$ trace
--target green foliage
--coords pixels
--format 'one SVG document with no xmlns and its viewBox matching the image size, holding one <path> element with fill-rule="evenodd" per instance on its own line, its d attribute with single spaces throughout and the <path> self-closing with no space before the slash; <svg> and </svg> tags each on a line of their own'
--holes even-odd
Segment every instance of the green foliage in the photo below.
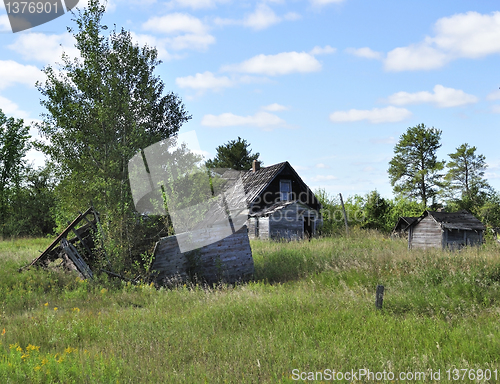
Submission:
<svg viewBox="0 0 500 384">
<path fill-rule="evenodd" d="M 442 131 L 432 128 L 427 128 L 424 124 L 420 124 L 414 127 L 409 127 L 406 132 L 400 138 L 394 149 L 395 155 L 390 162 L 390 166 L 388 172 L 395 194 L 412 198 L 416 197 L 421 200 L 426 208 L 429 202 L 438 195 L 438 189 L 441 185 L 442 174 L 437 173 L 444 168 L 444 161 L 437 161 L 436 150 L 441 147 L 440 140 Z"/>
<path fill-rule="evenodd" d="M 0 110 L 0 235 L 8 235 L 8 228 L 5 228 L 9 215 L 20 206 L 13 206 L 12 197 L 19 190 L 22 179 L 21 175 L 26 168 L 26 163 L 23 158 L 30 147 L 29 138 L 29 127 L 25 126 L 22 119 L 7 118 L 5 114 Z"/>
<path fill-rule="evenodd" d="M 61 181 L 56 191 L 59 200 L 57 209 L 58 221 L 63 222 L 72 219 L 78 210 L 83 211 L 92 202 L 101 215 L 109 252 L 115 254 L 115 268 L 123 269 L 145 250 L 134 249 L 136 222 L 127 171 L 129 159 L 136 153 L 152 144 L 176 134 L 183 123 L 191 119 L 177 95 L 170 93 L 164 95 L 164 83 L 152 73 L 159 63 L 156 49 L 146 46 L 140 47 L 133 42 L 130 32 L 113 30 L 109 35 L 103 35 L 107 27 L 101 23 L 106 8 L 97 0 L 90 0 L 88 7 L 77 13 L 75 30 L 68 28 L 69 33 L 73 31 L 80 57 L 73 59 L 64 54 L 59 71 L 50 66 L 45 67 L 46 82 L 36 84 L 44 99 L 40 102 L 47 110 L 39 127 L 41 134 L 49 140 L 49 144 L 38 143 L 38 147 L 51 158 L 61 171 L 60 177 Z"/>
<path fill-rule="evenodd" d="M 51 163 L 45 166 L 36 170 L 28 167 L 18 174 L 22 181 L 19 187 L 14 189 L 10 196 L 10 209 L 9 214 L 3 222 L 3 232 L 4 236 L 37 236 L 50 234 L 54 231 L 55 223 L 53 212 L 56 202 L 55 191 L 56 181 Z"/>
<path fill-rule="evenodd" d="M 394 225 L 390 220 L 390 213 L 392 206 L 391 201 L 385 199 L 375 190 L 366 195 L 364 203 L 365 222 L 364 222 L 362 227 L 368 229 L 378 229 L 385 232 L 389 232 L 393 229 Z"/>
<path fill-rule="evenodd" d="M 209 168 L 228 168 L 240 171 L 252 169 L 252 162 L 258 159 L 259 153 L 252 154 L 250 147 L 249 149 L 250 144 L 245 140 L 238 137 L 238 140 L 231 140 L 225 144 L 221 145 L 216 148 L 217 153 L 214 159 L 207 160 L 206 165 Z"/>
<path fill-rule="evenodd" d="M 491 188 L 484 178 L 484 172 L 487 167 L 484 155 L 476 155 L 476 147 L 471 147 L 466 143 L 458 147 L 455 153 L 448 154 L 452 160 L 447 163 L 448 171 L 444 178 L 447 182 L 447 188 L 451 196 L 452 203 L 459 209 L 464 209 L 477 214 L 479 209 L 484 203 Z"/>
</svg>

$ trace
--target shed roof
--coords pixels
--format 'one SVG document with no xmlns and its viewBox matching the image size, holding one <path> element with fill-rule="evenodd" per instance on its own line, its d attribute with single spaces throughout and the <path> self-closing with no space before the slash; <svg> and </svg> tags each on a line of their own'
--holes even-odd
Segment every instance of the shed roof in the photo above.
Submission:
<svg viewBox="0 0 500 384">
<path fill-rule="evenodd" d="M 443 229 L 474 230 L 474 231 L 478 230 L 482 231 L 486 228 L 482 222 L 469 212 L 465 210 L 460 211 L 452 213 L 445 212 L 425 211 L 421 218 L 421 219 L 427 216 L 431 216 Z"/>
<path fill-rule="evenodd" d="M 402 231 L 406 231 L 410 225 L 411 225 L 419 219 L 419 217 L 399 217 L 398 221 L 393 231 L 393 232 Z"/>
</svg>

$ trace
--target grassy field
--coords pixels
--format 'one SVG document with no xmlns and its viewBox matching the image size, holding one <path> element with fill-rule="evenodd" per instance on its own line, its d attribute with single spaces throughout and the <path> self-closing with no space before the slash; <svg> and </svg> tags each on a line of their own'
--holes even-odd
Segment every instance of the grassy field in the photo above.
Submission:
<svg viewBox="0 0 500 384">
<path fill-rule="evenodd" d="M 18 274 L 17 269 L 36 256 L 51 240 L 33 239 L 0 242 L 0 383 L 295 383 L 314 378 L 327 383 L 332 372 L 357 372 L 354 382 L 368 382 L 371 377 L 358 375 L 370 371 L 378 382 L 390 382 L 391 375 L 425 373 L 425 381 L 440 382 L 462 381 L 481 382 L 500 380 L 500 245 L 494 244 L 454 253 L 438 251 L 408 251 L 404 241 L 393 241 L 373 232 L 357 232 L 346 238 L 329 238 L 296 243 L 252 242 L 256 273 L 256 281 L 235 287 L 222 286 L 205 289 L 194 286 L 183 286 L 168 290 L 145 285 L 136 286 L 103 278 L 96 282 L 81 281 L 73 275 L 52 271 L 32 270 Z M 376 284 L 385 285 L 384 307 L 377 311 L 374 305 Z"/>
</svg>

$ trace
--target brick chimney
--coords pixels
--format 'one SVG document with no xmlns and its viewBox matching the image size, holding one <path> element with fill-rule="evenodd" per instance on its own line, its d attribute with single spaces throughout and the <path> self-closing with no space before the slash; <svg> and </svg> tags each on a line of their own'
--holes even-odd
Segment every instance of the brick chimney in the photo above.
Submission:
<svg viewBox="0 0 500 384">
<path fill-rule="evenodd" d="M 256 160 L 253 160 L 252 167 L 252 169 L 254 173 L 259 170 L 260 170 L 260 162 Z"/>
</svg>

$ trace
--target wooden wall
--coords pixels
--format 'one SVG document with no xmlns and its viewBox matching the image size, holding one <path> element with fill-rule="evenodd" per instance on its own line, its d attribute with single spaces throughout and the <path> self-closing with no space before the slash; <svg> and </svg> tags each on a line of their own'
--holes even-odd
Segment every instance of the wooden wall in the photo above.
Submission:
<svg viewBox="0 0 500 384">
<path fill-rule="evenodd" d="M 443 234 L 440 225 L 436 223 L 432 217 L 428 216 L 423 219 L 415 226 L 411 227 L 409 237 L 408 239 L 410 248 L 443 248 Z"/>
<path fill-rule="evenodd" d="M 269 234 L 272 239 L 279 239 L 296 240 L 304 238 L 304 221 L 303 216 L 298 214 L 298 209 L 297 204 L 291 204 L 280 210 L 275 212 L 269 216 Z"/>
<path fill-rule="evenodd" d="M 254 265 L 246 226 L 243 226 L 240 230 L 228 237 L 222 239 L 189 252 L 182 253 L 179 248 L 179 241 L 191 240 L 200 242 L 206 240 L 207 235 L 217 237 L 213 230 L 200 230 L 162 238 L 156 245 L 154 251 L 154 259 L 151 269 L 154 273 L 154 280 L 161 285 L 167 285 L 191 279 L 196 275 L 198 279 L 211 284 L 220 281 L 231 283 L 251 278 L 254 272 Z"/>
</svg>

